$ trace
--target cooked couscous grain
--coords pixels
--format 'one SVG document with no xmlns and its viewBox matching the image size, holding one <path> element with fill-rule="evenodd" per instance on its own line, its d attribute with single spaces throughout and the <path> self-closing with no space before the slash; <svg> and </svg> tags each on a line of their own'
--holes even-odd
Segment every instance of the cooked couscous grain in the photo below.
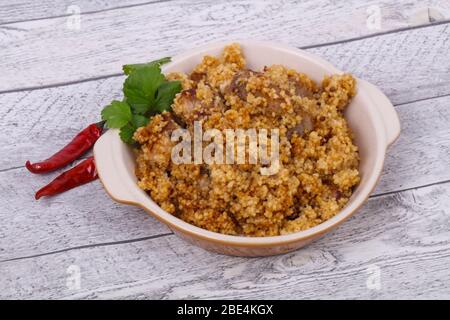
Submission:
<svg viewBox="0 0 450 320">
<path fill-rule="evenodd" d="M 331 218 L 344 207 L 359 181 L 358 167 L 359 163 L 358 150 L 352 140 L 352 134 L 343 115 L 343 111 L 355 93 L 355 79 L 349 74 L 326 76 L 320 86 L 303 74 L 280 65 L 270 66 L 259 72 L 246 69 L 246 63 L 239 44 L 226 46 L 220 58 L 208 56 L 189 74 L 175 73 L 167 75 L 168 80 L 181 80 L 183 89 L 174 100 L 172 111 L 154 116 L 148 125 L 137 130 L 134 137 L 138 143 L 136 172 L 139 186 L 144 190 L 165 210 L 189 223 L 208 230 L 232 235 L 271 236 L 289 233 L 310 228 Z M 261 164 L 175 164 L 171 159 L 171 150 L 176 143 L 171 140 L 171 133 L 176 129 L 184 127 L 192 133 L 194 121 L 201 121 L 204 130 L 214 128 L 223 132 L 227 129 L 279 129 L 280 149 L 280 169 L 275 175 L 261 175 Z"/>
</svg>

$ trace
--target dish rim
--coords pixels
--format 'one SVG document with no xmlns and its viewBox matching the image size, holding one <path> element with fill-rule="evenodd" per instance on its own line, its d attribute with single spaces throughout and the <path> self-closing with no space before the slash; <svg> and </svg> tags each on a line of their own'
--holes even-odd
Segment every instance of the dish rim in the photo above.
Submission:
<svg viewBox="0 0 450 320">
<path fill-rule="evenodd" d="M 99 170 L 99 178 L 104 188 L 110 197 L 117 202 L 140 207 L 171 228 L 188 235 L 208 241 L 228 245 L 242 247 L 270 247 L 276 245 L 283 245 L 303 241 L 320 236 L 341 224 L 365 204 L 380 179 L 388 145 L 385 130 L 380 129 L 385 124 L 380 113 L 375 106 L 375 102 L 370 98 L 369 93 L 359 89 L 357 94 L 365 103 L 369 104 L 370 118 L 375 117 L 376 126 L 375 135 L 377 157 L 371 173 L 364 185 L 358 185 L 357 188 L 364 188 L 348 207 L 348 204 L 334 216 L 326 221 L 308 229 L 283 235 L 260 237 L 255 237 L 223 234 L 207 230 L 188 223 L 163 210 L 142 190 L 132 181 L 133 186 L 132 191 L 139 190 L 131 195 L 132 199 L 120 199 L 110 190 Z M 172 66 L 186 59 L 199 55 L 204 56 L 207 52 L 221 48 L 227 44 L 236 42 L 248 46 L 266 46 L 293 54 L 309 60 L 316 65 L 320 65 L 331 73 L 339 73 L 343 72 L 321 58 L 299 49 L 280 44 L 269 42 L 247 40 L 245 41 L 231 41 L 212 43 L 192 49 L 174 57 L 171 63 L 163 67 L 163 72 Z M 110 136 L 110 147 L 115 149 L 111 152 L 122 152 L 127 146 L 118 146 L 118 142 L 123 145 L 116 130 L 108 130 L 101 139 L 106 139 Z M 123 168 L 124 162 L 117 159 L 124 157 L 113 157 L 115 167 L 121 162 Z M 98 149 L 94 147 L 94 156 L 96 160 L 100 157 Z M 157 208 L 150 209 L 148 201 L 154 203 Z M 141 197 L 144 192 L 147 201 Z M 397 139 L 399 132 L 391 140 Z M 357 79 L 358 82 L 363 80 Z"/>
</svg>

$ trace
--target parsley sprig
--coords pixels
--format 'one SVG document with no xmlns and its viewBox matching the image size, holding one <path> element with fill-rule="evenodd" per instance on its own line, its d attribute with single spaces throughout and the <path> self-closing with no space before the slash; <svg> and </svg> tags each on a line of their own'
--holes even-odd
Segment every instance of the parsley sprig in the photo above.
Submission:
<svg viewBox="0 0 450 320">
<path fill-rule="evenodd" d="M 151 117 L 156 114 L 170 109 L 172 103 L 177 93 L 181 91 L 181 85 L 180 81 L 167 81 L 161 70 L 160 66 L 171 61 L 169 57 L 165 57 L 148 63 L 124 65 L 123 68 L 124 73 L 128 76 L 124 82 L 123 87 L 124 98 L 122 101 L 114 100 L 109 105 L 105 106 L 101 113 L 102 119 L 106 121 L 107 128 L 116 128 L 120 129 L 120 137 L 125 143 L 132 144 L 134 143 L 133 135 L 137 128 L 147 125 Z"/>
</svg>

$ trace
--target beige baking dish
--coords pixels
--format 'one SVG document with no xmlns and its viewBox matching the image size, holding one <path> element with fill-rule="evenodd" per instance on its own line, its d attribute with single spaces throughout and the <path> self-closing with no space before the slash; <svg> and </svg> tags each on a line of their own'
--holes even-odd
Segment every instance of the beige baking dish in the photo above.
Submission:
<svg viewBox="0 0 450 320">
<path fill-rule="evenodd" d="M 327 221 L 310 229 L 286 235 L 270 237 L 254 237 L 232 236 L 211 232 L 189 224 L 162 210 L 145 192 L 138 188 L 134 172 L 134 157 L 129 147 L 120 140 L 117 130 L 109 130 L 98 140 L 94 148 L 95 160 L 99 175 L 106 191 L 117 202 L 140 207 L 167 225 L 176 234 L 187 241 L 208 250 L 225 254 L 243 256 L 266 256 L 288 252 L 299 248 L 322 236 L 337 226 L 358 210 L 366 201 L 380 178 L 387 149 L 400 135 L 400 123 L 394 107 L 385 95 L 375 86 L 358 78 L 358 92 L 346 111 L 345 116 L 355 135 L 355 143 L 359 146 L 361 160 L 360 167 L 361 181 L 347 205 L 341 212 Z M 249 67 L 254 70 L 262 69 L 266 65 L 281 64 L 305 73 L 316 81 L 321 81 L 324 76 L 343 72 L 320 58 L 301 50 L 273 43 L 250 41 L 235 41 L 241 44 Z M 207 54 L 217 56 L 228 42 L 211 44 L 194 49 L 173 58 L 172 62 L 163 68 L 164 72 L 178 71 L 189 72 Z"/>
</svg>

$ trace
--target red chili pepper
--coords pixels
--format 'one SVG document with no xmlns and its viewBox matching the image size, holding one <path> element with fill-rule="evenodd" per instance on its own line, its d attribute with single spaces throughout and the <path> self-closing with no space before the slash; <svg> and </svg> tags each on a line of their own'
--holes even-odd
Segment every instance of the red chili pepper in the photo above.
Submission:
<svg viewBox="0 0 450 320">
<path fill-rule="evenodd" d="M 95 166 L 94 157 L 89 157 L 71 169 L 64 172 L 47 185 L 37 191 L 35 195 L 35 199 L 37 200 L 43 196 L 51 196 L 55 195 L 92 181 L 96 180 L 98 177 L 97 171 Z"/>
<path fill-rule="evenodd" d="M 104 121 L 92 124 L 83 130 L 68 144 L 62 149 L 46 160 L 41 162 L 32 164 L 28 160 L 26 163 L 26 168 L 33 173 L 44 173 L 52 171 L 67 165 L 75 160 L 91 148 L 100 136 L 103 130 L 104 125 Z"/>
</svg>

